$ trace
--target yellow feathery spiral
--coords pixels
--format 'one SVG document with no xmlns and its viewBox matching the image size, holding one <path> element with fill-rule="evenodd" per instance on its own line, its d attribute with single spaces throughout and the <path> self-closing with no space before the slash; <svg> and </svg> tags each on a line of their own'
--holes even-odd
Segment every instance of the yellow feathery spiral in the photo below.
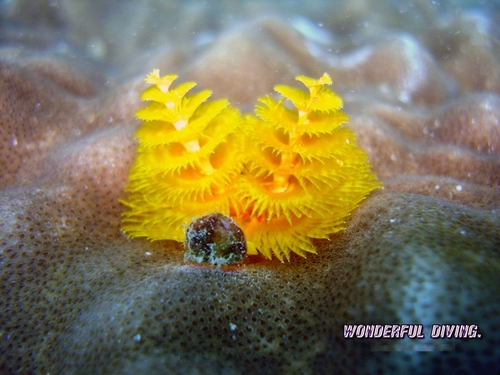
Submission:
<svg viewBox="0 0 500 375">
<path fill-rule="evenodd" d="M 248 115 L 243 121 L 239 111 L 231 107 L 226 99 L 207 101 L 212 92 L 205 90 L 187 95 L 197 85 L 192 81 L 171 88 L 176 75 L 160 76 L 156 69 L 144 79 L 150 85 L 140 97 L 149 103 L 137 112 L 137 117 L 144 121 L 135 134 L 138 141 L 137 153 L 126 188 L 127 196 L 124 206 L 122 230 L 130 237 L 146 237 L 152 240 L 169 239 L 185 241 L 185 229 L 194 219 L 216 212 L 231 216 L 241 227 L 246 237 L 248 253 L 258 251 L 267 257 L 290 260 L 291 252 L 305 257 L 307 253 L 316 253 L 311 239 L 325 237 L 344 228 L 346 218 L 371 191 L 382 186 L 372 171 L 366 153 L 357 146 L 354 132 L 345 126 L 349 117 L 341 111 L 342 99 L 326 86 L 332 82 L 326 73 L 318 79 L 301 76 L 295 78 L 307 87 L 307 91 L 279 84 L 274 88 L 283 98 L 277 101 L 270 96 L 260 97 L 255 109 L 256 117 Z"/>
<path fill-rule="evenodd" d="M 138 143 L 136 159 L 131 169 L 126 190 L 128 194 L 123 215 L 122 229 L 129 237 L 146 237 L 152 240 L 165 239 L 184 241 L 184 226 L 190 223 L 193 218 L 213 212 L 229 213 L 232 199 L 231 184 L 240 175 L 241 138 L 235 134 L 241 123 L 239 111 L 229 106 L 229 102 L 225 99 L 208 101 L 212 91 L 205 90 L 190 95 L 186 94 L 197 85 L 192 81 L 170 88 L 177 75 L 159 76 L 159 70 L 155 70 L 144 79 L 151 86 L 142 93 L 141 98 L 149 104 L 137 112 L 136 116 L 144 122 L 136 133 Z"/>
<path fill-rule="evenodd" d="M 255 110 L 257 117 L 247 115 L 244 122 L 244 131 L 246 135 L 244 172 L 239 181 L 237 195 L 245 214 L 235 218 L 245 233 L 246 239 L 268 258 L 274 255 L 280 260 L 289 259 L 292 252 L 303 256 L 316 252 L 311 240 L 315 238 L 327 238 L 329 234 L 342 230 L 348 215 L 371 191 L 382 186 L 372 171 L 366 153 L 356 145 L 355 133 L 343 125 L 348 122 L 348 116 L 340 110 L 342 99 L 325 85 L 331 84 L 331 78 L 325 73 L 320 79 L 299 76 L 295 78 L 304 84 L 308 91 L 277 84 L 274 90 L 284 97 L 278 101 L 268 96 L 260 98 Z M 289 100 L 294 108 L 286 105 L 285 99 Z"/>
</svg>

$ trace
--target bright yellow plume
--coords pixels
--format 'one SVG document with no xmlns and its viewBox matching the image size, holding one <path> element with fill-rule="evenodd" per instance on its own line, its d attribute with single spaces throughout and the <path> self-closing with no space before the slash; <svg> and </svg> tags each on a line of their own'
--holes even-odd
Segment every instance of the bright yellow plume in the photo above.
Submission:
<svg viewBox="0 0 500 375">
<path fill-rule="evenodd" d="M 171 84 L 178 77 L 174 75 L 159 76 L 159 71 L 155 70 L 144 80 L 152 86 L 143 92 L 141 99 L 148 101 L 148 105 L 137 112 L 137 117 L 144 122 L 136 133 L 138 144 L 136 159 L 131 169 L 126 190 L 128 194 L 127 200 L 123 202 L 125 206 L 122 229 L 129 237 L 146 237 L 152 240 L 169 239 L 184 241 L 184 226 L 189 224 L 193 218 L 213 212 L 220 212 L 228 215 L 231 207 L 231 184 L 240 175 L 242 150 L 241 139 L 235 134 L 241 123 L 239 111 L 229 106 L 229 102 L 225 100 L 206 101 L 212 93 L 207 89 L 191 95 L 186 94 L 197 84 L 190 82 L 171 88 Z"/>
<path fill-rule="evenodd" d="M 274 89 L 284 97 L 277 101 L 269 96 L 261 97 L 255 109 L 256 117 L 247 115 L 244 122 L 244 130 L 246 135 L 244 173 L 240 178 L 237 195 L 247 215 L 236 219 L 250 241 L 261 253 L 270 258 L 273 254 L 280 260 L 289 259 L 292 252 L 304 256 L 309 252 L 316 252 L 311 240 L 315 238 L 323 238 L 344 228 L 346 217 L 370 191 L 381 186 L 372 172 L 367 156 L 356 144 L 354 132 L 343 125 L 348 122 L 348 116 L 340 110 L 342 99 L 325 85 L 332 83 L 330 77 L 325 74 L 317 80 L 301 76 L 295 78 L 306 86 L 307 91 L 278 84 Z M 293 106 L 286 105 L 289 100 Z"/>
<path fill-rule="evenodd" d="M 135 162 L 130 172 L 122 228 L 130 237 L 147 237 L 152 240 L 169 239 L 184 241 L 184 229 L 194 218 L 214 212 L 230 215 L 242 227 L 250 249 L 255 248 L 269 259 L 274 255 L 282 261 L 294 253 L 303 256 L 316 252 L 311 239 L 324 238 L 344 228 L 346 218 L 371 191 L 382 186 L 372 171 L 366 153 L 356 145 L 355 133 L 345 126 L 349 117 L 340 110 L 342 106 L 342 99 L 328 88 L 332 81 L 326 73 L 318 79 L 301 76 L 295 78 L 307 87 L 307 91 L 279 84 L 274 88 L 282 97 L 279 101 L 270 96 L 261 97 L 255 108 L 256 117 L 248 115 L 242 120 L 238 111 L 230 106 L 227 100 L 206 101 L 212 93 L 208 90 L 186 95 L 196 84 L 190 82 L 171 88 L 175 75 L 160 76 L 156 70 L 145 78 L 151 86 L 140 96 L 150 104 L 137 112 L 137 117 L 143 120 L 143 124 L 136 133 L 139 143 Z"/>
</svg>

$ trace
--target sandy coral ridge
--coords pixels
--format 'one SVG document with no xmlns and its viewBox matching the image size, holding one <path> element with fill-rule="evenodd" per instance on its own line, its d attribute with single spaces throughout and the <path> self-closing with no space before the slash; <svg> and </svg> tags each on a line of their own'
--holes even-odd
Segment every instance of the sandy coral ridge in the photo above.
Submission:
<svg viewBox="0 0 500 375">
<path fill-rule="evenodd" d="M 258 374 L 483 373 L 500 371 L 499 233 L 500 129 L 500 66 L 498 52 L 498 9 L 476 3 L 474 8 L 428 1 L 385 1 L 383 7 L 365 0 L 346 2 L 277 2 L 251 1 L 192 2 L 148 0 L 144 2 L 40 1 L 19 0 L 0 3 L 0 372 L 6 374 L 150 373 L 155 374 Z M 139 124 L 133 113 L 141 106 L 139 95 L 144 89 L 142 78 L 155 67 L 178 74 L 183 81 L 195 80 L 201 89 L 213 89 L 214 99 L 225 97 L 243 113 L 248 113 L 258 97 L 270 93 L 277 83 L 293 86 L 297 75 L 316 77 L 329 73 L 360 144 L 386 189 L 371 194 L 348 219 L 346 230 L 313 243 L 319 255 L 292 256 L 289 263 L 263 259 L 229 269 L 184 264 L 182 246 L 173 241 L 130 240 L 120 232 L 120 205 L 136 146 L 133 136 Z M 344 339 L 343 324 L 476 324 L 482 339 L 453 339 L 453 350 L 440 351 L 441 340 L 388 340 L 383 352 L 375 350 L 371 339 Z"/>
</svg>

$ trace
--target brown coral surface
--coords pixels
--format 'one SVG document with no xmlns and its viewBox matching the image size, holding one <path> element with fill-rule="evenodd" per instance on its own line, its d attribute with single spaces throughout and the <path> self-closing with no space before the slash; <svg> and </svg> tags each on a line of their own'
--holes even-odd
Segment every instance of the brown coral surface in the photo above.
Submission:
<svg viewBox="0 0 500 375">
<path fill-rule="evenodd" d="M 385 1 L 383 8 L 365 0 L 346 3 L 311 1 L 304 10 L 296 2 L 214 2 L 211 7 L 199 2 L 166 1 L 116 2 L 18 0 L 0 4 L 0 251 L 0 374 L 246 374 L 493 373 L 500 370 L 500 76 L 498 13 L 495 8 L 471 10 L 424 1 Z M 351 216 L 346 230 L 316 243 L 318 254 L 284 263 L 253 257 L 242 266 L 214 267 L 184 263 L 182 244 L 166 241 L 129 240 L 119 231 L 122 193 L 135 152 L 134 133 L 142 79 L 154 66 L 213 90 L 216 97 L 226 97 L 244 112 L 277 83 L 293 85 L 295 75 L 318 76 L 327 71 L 344 102 L 360 145 L 366 150 L 385 189 L 372 193 Z M 344 324 L 404 324 L 423 324 L 425 340 L 344 339 Z M 431 340 L 431 324 L 477 325 L 480 338 Z"/>
</svg>

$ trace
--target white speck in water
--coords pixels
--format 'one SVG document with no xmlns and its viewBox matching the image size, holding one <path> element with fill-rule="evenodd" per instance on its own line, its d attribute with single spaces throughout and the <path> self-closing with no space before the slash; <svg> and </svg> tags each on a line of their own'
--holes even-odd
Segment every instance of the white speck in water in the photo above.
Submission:
<svg viewBox="0 0 500 375">
<path fill-rule="evenodd" d="M 392 153 L 391 155 L 391 159 L 392 161 L 396 161 L 397 159 L 397 158 L 396 154 Z"/>
<path fill-rule="evenodd" d="M 456 190 L 458 191 L 462 191 L 463 188 L 462 185 L 456 185 Z"/>
<path fill-rule="evenodd" d="M 389 221 L 391 222 L 389 223 L 393 223 L 397 220 L 395 219 L 390 219 Z"/>
<path fill-rule="evenodd" d="M 315 57 L 316 57 L 320 58 L 323 54 L 323 48 L 321 47 L 317 44 L 311 41 L 306 41 L 306 45 L 309 52 Z"/>
<path fill-rule="evenodd" d="M 331 43 L 332 37 L 330 33 L 326 30 L 320 28 L 323 26 L 316 25 L 306 18 L 302 17 L 296 17 L 290 21 L 293 27 L 307 38 L 312 41 L 322 44 L 327 44 Z"/>
<path fill-rule="evenodd" d="M 215 38 L 215 36 L 211 33 L 207 31 L 201 31 L 203 32 L 198 32 L 194 38 L 193 39 L 193 43 L 197 46 L 206 45 L 212 42 Z"/>
<path fill-rule="evenodd" d="M 440 188 L 440 185 L 436 185 L 435 188 L 437 190 L 441 189 Z"/>
<path fill-rule="evenodd" d="M 89 248 L 86 246 L 84 247 L 84 251 L 88 251 Z"/>
<path fill-rule="evenodd" d="M 113 122 L 113 118 L 110 114 L 107 119 L 108 124 L 109 123 L 112 123 Z"/>
<path fill-rule="evenodd" d="M 237 329 L 237 325 L 234 324 L 230 322 L 229 325 L 229 327 L 231 331 L 235 331 Z"/>
<path fill-rule="evenodd" d="M 149 252 L 145 252 L 145 256 L 149 256 L 152 254 Z"/>
<path fill-rule="evenodd" d="M 12 144 L 13 146 L 17 146 L 18 144 L 17 138 L 14 136 L 13 135 Z"/>
<path fill-rule="evenodd" d="M 140 334 L 136 334 L 133 338 L 134 341 L 136 342 L 140 342 L 141 339 L 141 335 Z"/>
<path fill-rule="evenodd" d="M 341 51 L 337 49 L 334 51 L 334 55 L 331 55 L 328 60 L 331 65 L 351 68 L 359 65 L 367 61 L 367 60 L 372 54 L 373 48 L 369 46 L 364 46 L 366 47 L 361 47 L 352 52 L 344 54 L 337 56 L 337 54 Z"/>
<path fill-rule="evenodd" d="M 99 59 L 103 58 L 106 54 L 107 52 L 107 48 L 106 44 L 104 40 L 98 37 L 94 37 L 90 38 L 87 44 L 87 51 L 91 57 L 95 59 Z"/>
<path fill-rule="evenodd" d="M 465 235 L 466 233 L 466 231 L 465 230 L 461 230 L 460 233 L 460 234 Z"/>
</svg>

